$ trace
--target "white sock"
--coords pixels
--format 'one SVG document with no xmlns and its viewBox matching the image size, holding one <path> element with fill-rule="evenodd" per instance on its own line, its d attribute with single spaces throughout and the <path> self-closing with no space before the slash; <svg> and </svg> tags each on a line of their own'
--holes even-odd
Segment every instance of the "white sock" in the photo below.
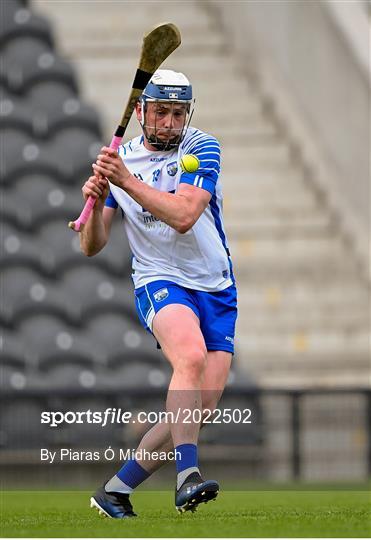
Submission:
<svg viewBox="0 0 371 540">
<path fill-rule="evenodd" d="M 115 475 L 114 477 L 107 482 L 104 488 L 106 492 L 116 492 L 126 494 L 130 494 L 133 492 L 133 488 L 127 485 L 123 482 Z"/>
<path fill-rule="evenodd" d="M 177 478 L 177 489 L 178 491 L 188 476 L 193 473 L 196 472 L 199 474 L 200 474 L 199 468 L 197 467 L 190 467 L 178 473 Z"/>
</svg>

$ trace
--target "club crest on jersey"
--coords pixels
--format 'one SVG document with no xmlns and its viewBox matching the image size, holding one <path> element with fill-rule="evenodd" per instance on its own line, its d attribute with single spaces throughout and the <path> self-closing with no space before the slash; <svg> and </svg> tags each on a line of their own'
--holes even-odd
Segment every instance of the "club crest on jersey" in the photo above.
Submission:
<svg viewBox="0 0 371 540">
<path fill-rule="evenodd" d="M 167 298 L 169 295 L 168 289 L 167 288 L 163 288 L 156 292 L 153 295 L 156 302 L 160 302 Z"/>
<path fill-rule="evenodd" d="M 176 161 L 169 163 L 167 166 L 167 172 L 169 176 L 175 176 L 178 170 L 178 166 L 177 161 Z"/>
</svg>

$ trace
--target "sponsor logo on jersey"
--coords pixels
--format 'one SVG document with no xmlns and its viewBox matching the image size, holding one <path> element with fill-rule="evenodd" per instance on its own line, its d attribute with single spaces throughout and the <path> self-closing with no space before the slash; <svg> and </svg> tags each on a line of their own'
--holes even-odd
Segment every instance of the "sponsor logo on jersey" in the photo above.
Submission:
<svg viewBox="0 0 371 540">
<path fill-rule="evenodd" d="M 229 336 L 227 336 L 226 335 L 225 340 L 231 342 L 231 344 L 234 344 L 234 338 Z"/>
<path fill-rule="evenodd" d="M 153 157 L 149 159 L 151 160 L 149 161 L 154 162 L 160 162 L 166 160 L 166 157 Z"/>
<path fill-rule="evenodd" d="M 229 273 L 228 270 L 225 270 L 222 272 L 223 278 L 227 279 L 225 278 L 228 278 Z"/>
<path fill-rule="evenodd" d="M 167 298 L 169 295 L 168 289 L 167 288 L 163 288 L 156 292 L 153 295 L 156 302 L 160 302 Z"/>
<path fill-rule="evenodd" d="M 159 222 L 160 220 L 151 214 L 147 215 L 143 215 L 143 223 L 146 224 L 150 223 Z"/>
<path fill-rule="evenodd" d="M 169 176 L 175 176 L 178 170 L 178 166 L 177 161 L 176 161 L 169 163 L 167 166 L 167 172 Z"/>
</svg>

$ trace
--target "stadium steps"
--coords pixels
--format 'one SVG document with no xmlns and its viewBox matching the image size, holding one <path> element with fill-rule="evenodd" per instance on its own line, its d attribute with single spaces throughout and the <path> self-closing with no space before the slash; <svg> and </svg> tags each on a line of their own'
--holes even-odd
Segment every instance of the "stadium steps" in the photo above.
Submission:
<svg viewBox="0 0 371 540">
<path fill-rule="evenodd" d="M 271 112 L 272 108 L 257 88 L 255 78 L 248 75 L 250 58 L 241 66 L 230 51 L 227 38 L 206 4 L 188 2 L 156 3 L 156 9 L 149 9 L 147 3 L 137 3 L 127 19 L 127 5 L 91 3 L 88 11 L 82 2 L 66 3 L 59 0 L 48 3 L 36 0 L 33 5 L 53 21 L 62 55 L 71 59 L 80 78 L 80 85 L 86 98 L 99 106 L 105 141 L 109 142 L 126 99 L 136 66 L 142 33 L 160 20 L 169 20 L 179 25 L 183 39 L 182 45 L 163 65 L 185 72 L 191 79 L 195 90 L 196 108 L 192 124 L 217 136 L 222 141 L 222 181 L 225 200 L 225 220 L 239 291 L 240 304 L 238 325 L 237 348 L 247 371 L 261 384 L 286 385 L 364 383 L 369 326 L 367 311 L 369 284 L 361 280 L 360 268 L 351 244 L 342 230 L 342 218 L 331 210 L 313 175 L 301 157 L 305 153 L 294 145 Z M 127 138 L 139 134 L 137 121 L 133 118 L 127 130 Z"/>
</svg>

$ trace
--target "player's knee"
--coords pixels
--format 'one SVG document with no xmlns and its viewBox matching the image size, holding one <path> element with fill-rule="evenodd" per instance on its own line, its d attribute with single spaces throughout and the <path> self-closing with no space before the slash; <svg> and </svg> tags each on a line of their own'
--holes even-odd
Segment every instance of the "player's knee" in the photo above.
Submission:
<svg viewBox="0 0 371 540">
<path fill-rule="evenodd" d="M 200 347 L 188 348 L 188 350 L 182 368 L 187 372 L 188 376 L 192 377 L 199 380 L 203 375 L 206 368 L 207 362 L 207 351 Z"/>
</svg>

